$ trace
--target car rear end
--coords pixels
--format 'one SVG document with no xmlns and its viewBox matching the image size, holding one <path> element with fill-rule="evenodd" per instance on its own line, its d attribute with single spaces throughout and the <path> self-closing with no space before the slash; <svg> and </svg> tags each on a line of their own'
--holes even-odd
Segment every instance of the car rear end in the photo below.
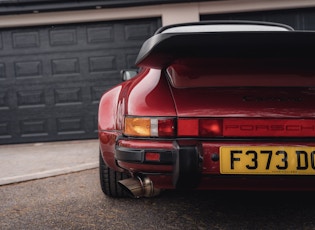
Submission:
<svg viewBox="0 0 315 230">
<path fill-rule="evenodd" d="M 160 116 L 156 117 L 149 116 L 145 117 L 125 116 L 125 135 L 134 139 L 120 139 L 116 154 L 121 167 L 132 169 L 134 173 L 139 173 L 148 175 L 157 187 L 166 188 L 233 189 L 314 189 L 315 187 L 311 182 L 315 173 L 315 111 L 314 107 L 315 97 L 315 76 L 312 64 L 307 58 L 297 59 L 269 59 L 264 58 L 248 59 L 201 59 L 179 59 L 162 73 L 167 80 L 175 107 L 176 113 L 175 117 Z M 137 140 L 140 130 L 146 133 Z"/>
<path fill-rule="evenodd" d="M 163 29 L 144 44 L 139 54 L 137 62 L 138 66 L 151 69 L 135 87 L 130 90 L 126 103 L 122 134 L 116 141 L 115 158 L 119 167 L 130 172 L 133 178 L 138 178 L 137 186 L 142 192 L 135 194 L 153 193 L 153 189 L 225 189 L 260 190 L 315 190 L 315 104 L 315 59 L 312 55 L 315 50 L 315 33 L 299 32 L 292 31 L 285 27 L 270 29 L 267 24 L 268 29 L 250 31 L 246 30 L 200 31 L 167 28 Z M 131 191 L 134 185 L 131 181 L 121 182 Z"/>
<path fill-rule="evenodd" d="M 209 189 L 270 189 L 274 190 L 281 189 L 315 189 L 313 182 L 315 170 L 314 159 L 314 144 L 315 124 L 313 103 L 315 99 L 314 88 L 310 87 L 234 87 L 224 88 L 206 88 L 187 94 L 197 99 L 187 103 L 188 97 L 182 97 L 182 101 L 189 110 L 183 109 L 178 106 L 177 131 L 177 138 L 181 146 L 185 146 L 185 143 L 198 149 L 202 160 L 202 175 L 204 183 L 200 183 L 201 187 Z M 196 108 L 204 104 L 203 111 Z"/>
<path fill-rule="evenodd" d="M 314 113 L 315 91 L 315 73 L 312 59 L 308 57 L 284 57 L 276 58 L 256 57 L 254 58 L 230 58 L 194 60 L 183 60 L 170 67 L 169 74 L 173 88 L 173 93 L 178 115 L 177 124 L 177 136 L 185 138 L 200 138 L 203 162 L 203 172 L 211 182 L 206 183 L 204 187 L 243 189 L 315 189 L 311 182 L 315 173 L 314 149 L 315 125 Z M 181 81 L 176 81 L 177 77 Z"/>
</svg>

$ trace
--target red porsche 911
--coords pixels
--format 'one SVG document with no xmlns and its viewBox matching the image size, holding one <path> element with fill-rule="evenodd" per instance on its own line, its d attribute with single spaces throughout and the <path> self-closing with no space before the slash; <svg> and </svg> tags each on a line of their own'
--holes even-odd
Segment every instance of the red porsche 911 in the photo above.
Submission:
<svg viewBox="0 0 315 230">
<path fill-rule="evenodd" d="M 100 181 L 103 192 L 110 197 L 123 197 L 129 195 L 136 197 L 148 197 L 158 195 L 160 191 L 173 189 L 242 190 L 315 190 L 315 32 L 307 31 L 296 31 L 287 25 L 272 23 L 245 21 L 208 21 L 196 23 L 171 25 L 161 28 L 143 44 L 136 61 L 139 71 L 122 71 L 124 82 L 114 87 L 103 95 L 100 102 L 98 121 L 100 149 Z"/>
</svg>

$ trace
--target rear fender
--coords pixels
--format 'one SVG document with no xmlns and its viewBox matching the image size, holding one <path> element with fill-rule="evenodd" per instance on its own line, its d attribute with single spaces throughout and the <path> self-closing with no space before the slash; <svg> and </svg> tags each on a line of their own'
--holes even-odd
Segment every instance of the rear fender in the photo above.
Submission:
<svg viewBox="0 0 315 230">
<path fill-rule="evenodd" d="M 111 168 L 117 171 L 122 171 L 122 169 L 117 166 L 115 160 L 114 156 L 115 152 L 115 145 L 117 137 L 121 135 L 121 131 L 117 127 L 117 120 L 119 120 L 118 110 L 119 106 L 119 97 L 123 84 L 122 84 L 113 88 L 107 92 L 103 95 L 100 101 L 98 115 L 98 127 L 100 146 L 101 153 L 105 163 Z"/>
<path fill-rule="evenodd" d="M 150 69 L 143 73 L 142 77 L 138 78 L 131 87 L 128 88 L 127 95 L 124 108 L 125 108 L 125 114 L 135 116 L 176 116 L 176 112 L 174 102 L 168 82 L 164 71 L 155 69 Z"/>
<path fill-rule="evenodd" d="M 117 166 L 115 159 L 115 147 L 117 138 L 122 135 L 122 131 L 124 123 L 124 116 L 126 112 L 126 99 L 129 94 L 129 89 L 144 76 L 147 71 L 146 69 L 139 74 L 130 80 L 122 83 L 116 86 L 110 90 L 105 93 L 100 100 L 98 116 L 98 125 L 100 145 L 101 152 L 103 157 L 104 161 L 108 166 L 117 171 L 122 171 L 122 169 Z"/>
</svg>

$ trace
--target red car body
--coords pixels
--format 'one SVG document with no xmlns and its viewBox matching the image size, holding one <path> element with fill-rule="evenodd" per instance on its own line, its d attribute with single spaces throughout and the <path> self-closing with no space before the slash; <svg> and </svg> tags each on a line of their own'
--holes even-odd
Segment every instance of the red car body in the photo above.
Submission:
<svg viewBox="0 0 315 230">
<path fill-rule="evenodd" d="M 102 96 L 99 107 L 100 177 L 102 188 L 105 194 L 114 197 L 120 197 L 130 193 L 133 197 L 153 196 L 165 189 L 205 189 L 216 190 L 220 189 L 265 190 L 315 190 L 315 184 L 315 57 L 315 32 L 294 31 L 287 26 L 272 23 L 228 21 L 172 25 L 162 28 L 144 44 L 138 56 L 137 65 L 142 69 L 135 77 L 116 86 Z"/>
</svg>

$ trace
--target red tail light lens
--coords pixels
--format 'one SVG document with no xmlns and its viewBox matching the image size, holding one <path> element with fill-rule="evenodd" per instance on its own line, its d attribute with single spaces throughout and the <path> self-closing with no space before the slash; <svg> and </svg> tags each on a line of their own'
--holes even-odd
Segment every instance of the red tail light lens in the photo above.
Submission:
<svg viewBox="0 0 315 230">
<path fill-rule="evenodd" d="M 175 134 L 175 123 L 174 119 L 159 119 L 158 122 L 158 136 L 163 137 L 174 136 Z"/>
<path fill-rule="evenodd" d="M 179 118 L 178 121 L 178 136 L 189 136 L 193 137 L 200 136 L 207 137 L 222 136 L 222 120 L 218 119 L 205 119 L 203 118 L 199 119 L 183 118 Z"/>
<path fill-rule="evenodd" d="M 177 129 L 178 136 L 198 136 L 199 130 L 199 123 L 198 119 L 191 119 L 185 118 L 181 118 L 177 120 L 177 125 L 178 131 Z"/>
<path fill-rule="evenodd" d="M 222 120 L 203 119 L 202 119 L 200 120 L 199 121 L 199 132 L 200 136 L 222 136 Z"/>
<path fill-rule="evenodd" d="M 147 152 L 145 155 L 145 160 L 148 161 L 154 161 L 159 162 L 160 160 L 160 154 L 158 153 L 151 152 Z"/>
</svg>

